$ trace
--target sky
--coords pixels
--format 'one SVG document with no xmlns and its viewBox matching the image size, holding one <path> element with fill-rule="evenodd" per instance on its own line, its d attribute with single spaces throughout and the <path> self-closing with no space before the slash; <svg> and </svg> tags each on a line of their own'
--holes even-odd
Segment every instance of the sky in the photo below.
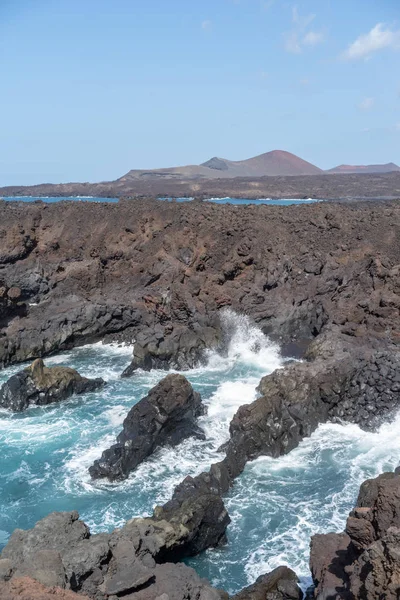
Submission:
<svg viewBox="0 0 400 600">
<path fill-rule="evenodd" d="M 213 156 L 240 160 L 275 149 L 288 150 L 324 169 L 343 164 L 400 163 L 400 0 L 170 0 L 0 0 L 0 186 L 48 182 L 114 180 L 133 168 L 145 169 L 202 163 Z"/>
</svg>

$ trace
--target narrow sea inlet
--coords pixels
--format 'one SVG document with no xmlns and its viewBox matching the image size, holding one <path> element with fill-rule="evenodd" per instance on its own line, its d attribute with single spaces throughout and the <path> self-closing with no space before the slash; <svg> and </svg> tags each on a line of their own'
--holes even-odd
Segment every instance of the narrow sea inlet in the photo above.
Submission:
<svg viewBox="0 0 400 600">
<path fill-rule="evenodd" d="M 4 545 L 14 528 L 30 528 L 41 518 L 53 511 L 77 510 L 93 532 L 110 531 L 132 517 L 150 514 L 154 505 L 169 499 L 175 486 L 187 475 L 200 473 L 221 457 L 217 449 L 229 436 L 229 423 L 238 407 L 255 399 L 259 378 L 284 364 L 278 350 L 246 317 L 226 312 L 225 325 L 230 334 L 229 350 L 225 356 L 210 352 L 206 366 L 185 373 L 208 407 L 208 414 L 199 420 L 206 434 L 206 441 L 189 439 L 174 449 L 164 448 L 147 460 L 124 483 L 112 484 L 90 480 L 88 468 L 114 440 L 130 407 L 139 400 L 166 374 L 162 371 L 139 372 L 129 379 L 121 379 L 120 374 L 130 361 L 132 348 L 97 344 L 83 347 L 46 359 L 48 365 L 61 364 L 77 368 L 82 375 L 105 378 L 108 383 L 104 390 L 44 408 L 32 408 L 20 415 L 0 411 L 0 445 L 2 457 L 0 469 L 0 546 Z M 228 529 L 228 544 L 221 549 L 208 551 L 188 561 L 202 576 L 231 593 L 254 581 L 257 576 L 283 564 L 289 565 L 302 577 L 304 586 L 309 581 L 308 560 L 310 536 L 315 533 L 342 529 L 362 481 L 397 466 L 400 454 L 399 417 L 394 422 L 384 425 L 378 433 L 367 433 L 352 425 L 325 424 L 288 455 L 278 459 L 262 458 L 248 464 L 242 476 L 238 478 L 225 500 L 232 522 Z M 18 366 L 0 372 L 0 384 L 22 367 Z"/>
</svg>

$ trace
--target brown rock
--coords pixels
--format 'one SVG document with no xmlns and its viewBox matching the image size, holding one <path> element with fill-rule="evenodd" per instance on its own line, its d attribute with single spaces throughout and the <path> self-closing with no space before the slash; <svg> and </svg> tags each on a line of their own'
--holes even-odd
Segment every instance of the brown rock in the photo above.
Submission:
<svg viewBox="0 0 400 600">
<path fill-rule="evenodd" d="M 46 587 L 33 579 L 26 577 L 18 577 L 4 583 L 0 583 L 0 600 L 90 600 L 87 596 L 77 594 L 71 591 L 65 590 L 58 587 Z"/>
</svg>

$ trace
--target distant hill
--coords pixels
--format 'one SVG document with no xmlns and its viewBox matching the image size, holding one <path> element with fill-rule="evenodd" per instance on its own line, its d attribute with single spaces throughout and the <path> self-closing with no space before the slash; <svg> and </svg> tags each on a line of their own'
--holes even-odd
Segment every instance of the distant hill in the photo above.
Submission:
<svg viewBox="0 0 400 600">
<path fill-rule="evenodd" d="M 232 161 L 218 157 L 214 157 L 202 164 L 168 168 L 147 170 L 132 170 L 118 180 L 124 182 L 141 179 L 209 179 L 243 177 L 284 176 L 307 175 L 320 175 L 323 171 L 317 167 L 289 152 L 275 150 L 241 161 Z"/>
<path fill-rule="evenodd" d="M 385 173 L 397 171 L 400 171 L 400 167 L 395 164 L 391 162 L 386 164 L 366 165 L 347 165 L 343 164 L 331 169 L 325 172 L 333 174 L 360 173 L 366 173 L 370 174 L 375 173 Z"/>
</svg>

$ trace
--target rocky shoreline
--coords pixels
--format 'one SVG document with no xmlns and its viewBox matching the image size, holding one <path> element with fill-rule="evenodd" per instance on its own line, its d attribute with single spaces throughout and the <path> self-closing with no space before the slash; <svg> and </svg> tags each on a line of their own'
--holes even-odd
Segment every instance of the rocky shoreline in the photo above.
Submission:
<svg viewBox="0 0 400 600">
<path fill-rule="evenodd" d="M 227 207 L 194 202 L 189 205 L 140 200 L 112 205 L 28 205 L 0 203 L 0 363 L 3 367 L 97 340 L 135 342 L 132 364 L 123 374 L 134 377 L 137 368 L 188 369 L 204 359 L 210 348 L 226 349 L 226 307 L 247 314 L 269 335 L 283 346 L 303 348 L 303 362 L 291 363 L 260 380 L 257 400 L 240 408 L 232 420 L 224 459 L 196 477 L 187 477 L 175 490 L 170 501 L 154 510 L 152 518 L 134 519 L 111 534 L 92 535 L 76 513 L 53 513 L 29 532 L 15 531 L 1 556 L 0 575 L 9 587 L 19 578 L 30 577 L 45 585 L 70 589 L 95 599 L 155 600 L 165 593 L 170 598 L 216 599 L 228 597 L 200 580 L 192 570 L 177 561 L 223 543 L 229 519 L 222 498 L 248 461 L 263 455 L 276 457 L 288 452 L 325 421 L 348 421 L 372 431 L 396 412 L 400 404 L 400 206 L 397 202 L 277 207 Z M 388 600 L 397 598 L 397 528 L 400 511 L 400 477 L 394 473 L 362 488 L 357 507 L 348 522 L 345 537 L 313 540 L 311 564 L 318 598 L 375 598 L 379 588 Z M 130 411 L 116 445 L 105 453 L 91 474 L 120 480 L 159 444 L 172 442 L 168 433 L 178 433 L 176 443 L 196 432 L 193 421 L 201 409 L 201 402 L 182 376 L 168 376 Z M 300 599 L 294 573 L 282 570 L 260 579 L 236 598 Z M 44 404 L 66 395 L 45 393 L 55 383 L 41 362 L 34 362 L 33 381 Z M 329 575 L 334 558 L 327 552 L 327 563 L 318 564 L 321 543 L 339 557 L 347 578 Z M 0 396 L 9 398 L 16 385 L 8 383 Z M 60 386 L 72 393 L 79 391 L 80 381 L 73 375 L 76 387 Z M 384 573 L 380 578 L 367 577 L 366 571 Z M 17 381 L 26 387 L 27 370 Z"/>
</svg>

